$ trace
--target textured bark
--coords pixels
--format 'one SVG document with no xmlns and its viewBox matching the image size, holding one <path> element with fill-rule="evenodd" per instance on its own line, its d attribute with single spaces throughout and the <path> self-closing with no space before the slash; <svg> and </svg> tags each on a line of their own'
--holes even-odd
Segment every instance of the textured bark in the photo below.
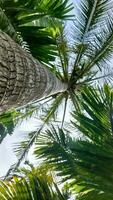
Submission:
<svg viewBox="0 0 113 200">
<path fill-rule="evenodd" d="M 48 70 L 44 67 L 35 59 L 29 54 L 26 52 L 8 36 L 8 35 L 1 31 L 0 34 L 0 111 L 4 111 L 8 109 L 13 107 L 17 107 L 36 100 L 49 95 L 64 91 L 67 89 L 67 85 L 62 83 Z"/>
</svg>

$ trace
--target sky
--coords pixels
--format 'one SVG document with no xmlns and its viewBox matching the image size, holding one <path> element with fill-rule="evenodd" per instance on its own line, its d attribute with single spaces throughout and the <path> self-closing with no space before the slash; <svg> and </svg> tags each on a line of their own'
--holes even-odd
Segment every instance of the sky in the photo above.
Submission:
<svg viewBox="0 0 113 200">
<path fill-rule="evenodd" d="M 4 176 L 10 167 L 10 166 L 16 162 L 17 162 L 17 158 L 15 154 L 13 149 L 16 143 L 17 143 L 23 139 L 24 140 L 28 133 L 37 129 L 37 125 L 38 123 L 37 119 L 33 118 L 30 119 L 26 121 L 27 120 L 25 120 L 15 128 L 14 133 L 11 135 L 7 135 L 4 139 L 0 145 L 0 177 Z M 33 155 L 32 157 L 30 152 L 30 157 L 33 162 Z"/>
</svg>

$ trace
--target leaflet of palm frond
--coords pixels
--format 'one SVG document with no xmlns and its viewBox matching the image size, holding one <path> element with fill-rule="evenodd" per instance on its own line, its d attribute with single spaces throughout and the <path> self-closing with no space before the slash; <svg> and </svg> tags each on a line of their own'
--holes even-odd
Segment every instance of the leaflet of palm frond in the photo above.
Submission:
<svg viewBox="0 0 113 200">
<path fill-rule="evenodd" d="M 16 171 L 12 177 L 16 176 L 18 177 L 22 177 L 20 178 L 27 176 L 25 177 L 29 176 L 29 175 L 32 171 L 32 175 L 36 177 L 38 176 L 40 178 L 45 178 L 45 180 L 46 180 L 48 184 L 53 184 L 54 180 L 54 175 L 53 171 L 50 171 L 47 165 L 43 164 L 41 164 L 37 167 L 36 168 L 33 164 L 26 160 L 24 164 L 25 164 L 24 167 L 22 167 L 16 170 Z M 12 178 L 10 177 L 8 178 L 6 179 L 8 180 Z"/>
<path fill-rule="evenodd" d="M 65 183 L 62 189 L 62 192 L 65 198 L 68 200 L 72 197 L 72 194 L 69 187 L 68 183 Z"/>
<path fill-rule="evenodd" d="M 68 196 L 65 195 L 61 193 L 56 183 L 54 183 L 54 186 L 57 192 L 60 199 L 63 200 L 68 200 Z"/>
<path fill-rule="evenodd" d="M 93 84 L 96 80 L 96 82 L 99 81 L 105 80 L 105 82 L 110 81 L 108 80 L 112 80 L 113 76 L 113 73 L 112 72 L 107 74 L 107 73 L 101 76 L 97 76 L 95 78 L 95 74 L 96 76 L 97 74 L 99 72 L 95 73 L 88 77 L 83 81 L 86 83 L 91 82 Z M 103 84 L 104 84 L 104 83 L 103 82 Z"/>
<path fill-rule="evenodd" d="M 49 67 L 50 71 L 56 75 L 60 80 L 64 81 L 64 77 L 61 72 L 59 68 L 62 66 L 58 67 L 60 66 L 57 65 L 53 63 L 54 64 L 50 63 L 49 66 L 46 67 Z"/>
<path fill-rule="evenodd" d="M 36 31 L 34 35 L 32 30 L 31 31 L 30 33 L 30 29 L 26 31 L 27 27 L 23 25 L 27 22 L 27 25 L 43 27 L 43 26 L 50 27 L 52 26 L 51 21 L 54 23 L 53 20 L 59 21 L 60 18 L 61 20 L 63 16 L 64 18 L 69 15 L 68 14 L 67 12 L 69 12 L 71 8 L 72 10 L 72 6 L 70 3 L 68 6 L 68 1 L 66 0 L 52 1 L 48 0 L 36 2 L 36 1 L 26 1 L 19 1 L 7 0 L 9 1 L 4 1 L 2 8 L 4 9 L 5 13 L 15 27 L 15 29 L 20 35 L 24 35 L 24 43 L 22 37 L 21 40 L 22 46 L 28 51 L 29 51 L 29 47 L 32 52 L 33 56 L 46 63 L 47 65 L 50 61 L 54 61 L 56 55 L 56 51 L 55 42 L 49 34 L 48 32 L 48 36 L 46 30 L 44 36 L 44 30 L 43 30 L 40 35 L 40 29 L 39 34 Z M 45 41 L 45 45 L 43 42 L 41 41 Z M 22 26 L 24 27 L 20 27 L 19 24 Z M 32 29 L 34 28 L 32 26 L 31 29 Z M 32 41 L 31 43 L 31 39 L 32 37 Z M 37 33 L 38 35 L 36 38 Z M 27 36 L 26 34 L 27 31 Z"/>
<path fill-rule="evenodd" d="M 11 123 L 13 119 L 14 120 L 16 125 L 16 120 L 21 114 L 21 113 L 15 110 L 10 110 L 12 111 L 3 112 L 5 113 L 0 114 L 0 122 L 2 122 L 6 127 L 9 123 L 10 125 L 10 121 Z"/>
<path fill-rule="evenodd" d="M 2 141 L 7 135 L 8 134 L 12 134 L 17 123 L 19 122 L 18 117 L 22 116 L 20 115 L 22 114 L 16 111 L 12 110 L 13 111 L 6 112 L 0 115 L 0 136 L 1 134 L 0 139 L 1 143 Z"/>
<path fill-rule="evenodd" d="M 77 178 L 78 182 L 81 181 L 81 187 L 82 185 L 82 177 L 83 175 L 83 180 L 87 179 L 87 174 L 88 172 L 89 181 L 89 185 L 91 185 L 91 183 L 93 188 L 95 184 L 95 187 L 101 190 L 103 189 L 106 190 L 111 190 L 112 184 L 111 183 L 112 180 L 113 179 L 108 176 L 111 176 L 112 172 L 113 163 L 112 161 L 113 155 L 113 151 L 105 148 L 104 146 L 101 146 L 93 143 L 87 140 L 84 141 L 74 141 L 70 144 L 70 148 L 73 153 L 75 159 L 78 159 L 78 165 L 80 168 L 81 169 L 80 174 L 81 176 Z M 106 183 L 102 185 L 100 183 L 104 180 L 105 180 L 109 182 L 108 187 L 108 188 L 105 189 L 104 186 L 105 188 Z M 111 171 L 110 175 L 106 174 L 107 170 Z M 108 168 L 107 166 L 108 164 Z M 111 185 L 110 187 L 110 183 Z"/>
<path fill-rule="evenodd" d="M 112 198 L 112 171 L 113 161 L 112 163 L 113 153 L 112 145 L 113 139 L 112 118 L 113 100 L 112 102 L 113 97 L 113 93 L 111 89 L 106 84 L 103 90 L 101 89 L 98 91 L 91 88 L 85 90 L 82 95 L 83 99 L 82 104 L 85 112 L 79 113 L 74 113 L 74 118 L 79 121 L 79 126 L 76 120 L 74 124 L 87 138 L 83 137 L 84 141 L 80 141 L 76 142 L 71 147 L 72 152 L 75 153 L 75 157 L 80 160 L 79 166 L 81 166 L 82 170 L 81 172 L 83 176 L 77 180 L 77 187 L 74 188 L 78 188 L 81 195 L 79 196 L 90 200 L 90 191 L 95 188 L 95 191 L 97 191 L 97 195 L 96 199 L 104 199 L 108 193 Z M 87 123 L 87 120 L 91 119 L 90 123 Z M 93 195 L 93 191 L 91 194 Z M 109 171 L 109 173 L 106 172 Z"/>
<path fill-rule="evenodd" d="M 0 8 L 2 4 L 3 4 L 4 0 L 0 0 Z"/>
<path fill-rule="evenodd" d="M 40 7 L 43 11 L 46 7 L 46 11 L 48 8 L 48 13 L 49 15 L 49 11 L 53 17 L 63 19 L 68 19 L 74 16 L 70 14 L 71 15 L 67 14 L 73 9 L 73 4 L 68 2 L 68 0 L 58 0 L 60 1 L 55 0 L 49 1 L 51 0 L 47 1 L 49 0 L 42 1 L 44 0 L 40 0 Z"/>
</svg>

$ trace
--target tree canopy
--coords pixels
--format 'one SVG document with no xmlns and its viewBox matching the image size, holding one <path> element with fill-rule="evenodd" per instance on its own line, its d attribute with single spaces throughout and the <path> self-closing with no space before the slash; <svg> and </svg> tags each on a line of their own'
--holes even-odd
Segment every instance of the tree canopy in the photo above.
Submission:
<svg viewBox="0 0 113 200">
<path fill-rule="evenodd" d="M 18 121 L 34 116 L 41 120 L 41 124 L 37 130 L 32 132 L 26 139 L 17 145 L 15 150 L 18 157 L 18 160 L 8 172 L 5 177 L 6 179 L 15 173 L 19 167 L 22 161 L 28 153 L 31 146 L 35 144 L 34 156 L 38 159 L 43 158 L 49 169 L 52 169 L 61 179 L 64 184 L 67 180 L 68 185 L 77 195 L 78 200 L 95 199 L 102 200 L 113 199 L 112 184 L 112 148 L 113 126 L 113 102 L 112 79 L 113 74 L 112 69 L 113 41 L 113 13 L 112 15 L 113 4 L 113 0 L 80 0 L 71 4 L 68 0 L 31 0 L 27 1 L 23 0 L 4 0 L 0 2 L 0 29 L 7 34 L 26 51 L 30 54 L 47 68 L 63 83 L 68 85 L 67 90 L 31 103 L 12 111 L 7 112 L 0 117 L 1 135 L 3 139 L 10 129 L 9 124 L 14 128 Z M 21 188 L 24 192 L 27 186 L 26 196 L 28 191 L 35 195 L 32 191 L 31 183 L 40 181 L 42 187 L 44 180 L 34 180 L 34 176 L 28 175 L 26 180 L 26 176 L 22 179 L 16 177 L 10 186 L 13 191 L 15 187 L 18 193 Z M 53 189 L 46 184 L 45 187 L 52 200 L 54 195 L 56 199 L 65 199 L 57 187 L 56 182 L 54 185 L 56 193 L 54 194 Z M 5 186 L 9 191 L 8 195 L 10 196 L 10 189 L 7 182 L 2 182 L 0 190 L 3 197 L 6 193 Z M 18 186 L 19 180 L 23 185 L 23 187 Z M 39 198 L 44 200 L 48 198 L 43 196 Z M 33 199 L 38 198 L 34 196 Z"/>
</svg>

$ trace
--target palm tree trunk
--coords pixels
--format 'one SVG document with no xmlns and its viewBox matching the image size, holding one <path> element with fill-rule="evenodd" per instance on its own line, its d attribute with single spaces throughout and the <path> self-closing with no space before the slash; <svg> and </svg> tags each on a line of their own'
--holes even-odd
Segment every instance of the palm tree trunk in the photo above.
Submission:
<svg viewBox="0 0 113 200">
<path fill-rule="evenodd" d="M 1 31 L 0 32 L 0 111 L 4 111 L 10 108 L 25 105 L 26 103 L 34 101 L 43 97 L 49 96 L 49 95 L 64 91 L 67 89 L 67 85 L 63 83 L 59 80 L 45 67 L 24 50 L 16 43 L 5 33 Z"/>
</svg>

